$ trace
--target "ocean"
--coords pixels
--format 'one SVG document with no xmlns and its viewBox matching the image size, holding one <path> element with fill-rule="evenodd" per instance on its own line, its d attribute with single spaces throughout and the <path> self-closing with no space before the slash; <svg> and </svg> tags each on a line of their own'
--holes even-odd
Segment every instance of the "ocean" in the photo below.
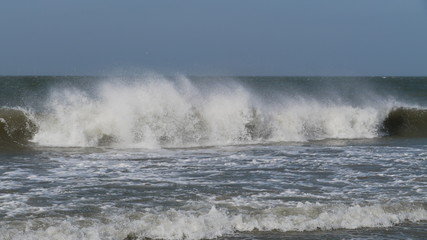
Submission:
<svg viewBox="0 0 427 240">
<path fill-rule="evenodd" d="M 0 77 L 0 240 L 54 239 L 67 240 L 97 239 L 108 240 L 169 239 L 427 239 L 427 77 L 201 77 L 178 75 L 141 74 L 137 75 L 98 77 L 50 76 Z"/>
</svg>

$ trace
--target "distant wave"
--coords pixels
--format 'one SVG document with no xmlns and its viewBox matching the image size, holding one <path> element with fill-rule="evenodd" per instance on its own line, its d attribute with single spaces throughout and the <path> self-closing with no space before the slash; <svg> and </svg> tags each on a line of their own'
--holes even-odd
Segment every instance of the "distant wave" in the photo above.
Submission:
<svg viewBox="0 0 427 240">
<path fill-rule="evenodd" d="M 276 142 L 298 142 L 327 139 L 350 139 L 373 138 L 385 136 L 402 137 L 427 137 L 427 109 L 413 107 L 387 100 L 373 104 L 356 104 L 352 102 L 323 100 L 295 94 L 288 96 L 273 96 L 267 100 L 239 84 L 226 84 L 202 88 L 184 77 L 178 81 L 172 81 L 163 78 L 131 83 L 114 83 L 108 82 L 100 83 L 97 92 L 88 93 L 83 90 L 69 87 L 53 89 L 39 112 L 35 114 L 21 108 L 0 108 L 0 145 L 5 146 L 21 146 L 31 142 L 43 146 L 77 146 L 82 147 L 105 146 L 140 148 L 185 147 Z"/>
</svg>

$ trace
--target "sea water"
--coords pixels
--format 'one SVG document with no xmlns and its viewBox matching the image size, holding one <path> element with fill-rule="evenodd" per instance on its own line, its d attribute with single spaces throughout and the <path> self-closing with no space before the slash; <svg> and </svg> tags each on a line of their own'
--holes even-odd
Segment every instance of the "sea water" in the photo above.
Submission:
<svg viewBox="0 0 427 240">
<path fill-rule="evenodd" d="M 117 77 L 0 77 L 0 239 L 282 239 L 426 239 L 427 233 L 427 78 L 377 77 L 212 77 L 163 76 L 151 74 L 145 75 Z"/>
</svg>

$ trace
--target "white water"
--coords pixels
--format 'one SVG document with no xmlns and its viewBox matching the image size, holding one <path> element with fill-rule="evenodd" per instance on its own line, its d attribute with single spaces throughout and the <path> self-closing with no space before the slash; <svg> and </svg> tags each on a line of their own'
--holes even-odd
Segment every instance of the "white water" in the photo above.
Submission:
<svg viewBox="0 0 427 240">
<path fill-rule="evenodd" d="M 110 216 L 101 220 L 87 219 L 82 217 L 62 219 L 48 218 L 23 222 L 16 222 L 14 228 L 9 229 L 0 226 L 1 239 L 8 240 L 29 240 L 36 239 L 41 240 L 45 239 L 72 240 L 89 239 L 93 240 L 102 239 L 125 239 L 128 235 L 142 238 L 146 237 L 157 239 L 211 239 L 238 232 L 255 231 L 307 231 L 341 229 L 353 229 L 367 227 L 389 227 L 407 221 L 413 222 L 427 220 L 427 211 L 421 207 L 406 205 L 378 205 L 364 206 L 326 205 L 307 203 L 300 203 L 294 207 L 277 207 L 249 213 L 232 213 L 213 207 L 209 210 L 194 211 L 170 210 L 162 213 L 152 212 Z"/>
<path fill-rule="evenodd" d="M 45 106 L 48 113 L 38 117 L 39 130 L 32 142 L 46 146 L 95 146 L 105 144 L 121 147 L 139 147 L 146 148 L 218 145 L 290 141 L 302 141 L 333 138 L 347 139 L 358 138 L 373 138 L 378 136 L 378 127 L 392 106 L 388 102 L 359 106 L 352 103 L 342 103 L 338 98 L 336 102 L 282 96 L 272 100 L 266 101 L 238 84 L 231 84 L 203 89 L 197 87 L 184 77 L 174 81 L 158 76 L 131 83 L 102 83 L 96 92 L 90 93 L 76 89 L 54 89 Z"/>
</svg>

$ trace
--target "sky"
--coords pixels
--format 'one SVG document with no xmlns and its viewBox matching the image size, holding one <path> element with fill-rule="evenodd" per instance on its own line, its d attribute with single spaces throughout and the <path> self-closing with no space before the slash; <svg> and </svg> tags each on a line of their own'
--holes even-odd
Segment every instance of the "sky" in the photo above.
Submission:
<svg viewBox="0 0 427 240">
<path fill-rule="evenodd" d="M 119 71 L 133 71 L 138 72 L 151 71 L 164 74 L 210 75 L 293 75 L 309 76 L 313 75 L 388 76 L 427 76 L 427 0 L 239 0 L 204 0 L 184 1 L 105 0 L 0 0 L 0 75 L 94 75 L 107 74 Z"/>
</svg>

